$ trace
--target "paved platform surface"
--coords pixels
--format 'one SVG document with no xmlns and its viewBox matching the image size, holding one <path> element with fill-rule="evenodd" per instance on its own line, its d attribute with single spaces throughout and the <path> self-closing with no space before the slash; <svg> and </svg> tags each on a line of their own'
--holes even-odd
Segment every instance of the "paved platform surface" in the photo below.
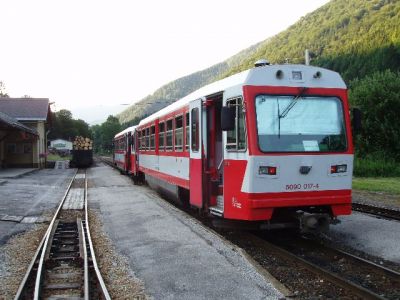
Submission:
<svg viewBox="0 0 400 300">
<path fill-rule="evenodd" d="M 89 182 L 88 200 L 90 208 L 96 210 L 100 213 L 105 229 L 110 237 L 118 252 L 127 257 L 131 269 L 145 284 L 145 292 L 156 299 L 277 299 L 283 297 L 234 247 L 226 243 L 218 236 L 185 214 L 158 197 L 155 193 L 146 187 L 134 186 L 130 179 L 100 162 L 97 166 L 88 170 Z"/>
<path fill-rule="evenodd" d="M 364 252 L 374 256 L 380 257 L 400 264 L 400 222 L 393 220 L 386 220 L 362 213 L 354 212 L 349 216 L 340 216 L 341 223 L 337 225 L 331 226 L 328 236 L 338 244 L 345 245 Z"/>
<path fill-rule="evenodd" d="M 17 178 L 39 170 L 40 169 L 34 168 L 9 168 L 5 169 L 0 169 L 0 183 L 2 179 Z"/>
<path fill-rule="evenodd" d="M 36 172 L 30 173 L 18 178 L 10 178 L 0 186 L 0 246 L 7 242 L 10 237 L 18 233 L 31 228 L 33 222 L 41 222 L 46 221 L 38 217 L 45 211 L 54 208 L 58 205 L 65 192 L 70 181 L 76 170 L 72 169 L 63 170 L 43 169 Z"/>
</svg>

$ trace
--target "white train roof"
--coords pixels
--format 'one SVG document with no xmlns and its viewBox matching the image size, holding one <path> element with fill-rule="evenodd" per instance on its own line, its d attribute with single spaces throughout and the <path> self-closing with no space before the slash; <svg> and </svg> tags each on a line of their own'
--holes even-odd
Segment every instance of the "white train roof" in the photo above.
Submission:
<svg viewBox="0 0 400 300">
<path fill-rule="evenodd" d="M 133 132 L 137 126 L 136 124 L 135 126 L 133 126 L 129 127 L 118 133 L 113 137 L 116 138 L 129 132 Z"/>
<path fill-rule="evenodd" d="M 253 68 L 236 74 L 218 81 L 214 82 L 199 89 L 179 100 L 140 121 L 139 126 L 155 120 L 155 119 L 172 112 L 181 107 L 189 104 L 190 102 L 206 96 L 226 91 L 228 89 L 240 86 L 274 86 L 297 87 L 320 88 L 333 88 L 346 89 L 346 85 L 340 75 L 336 72 L 326 69 L 318 67 L 306 65 L 295 65 L 286 64 L 282 65 L 269 65 Z M 281 72 L 279 78 L 277 75 L 279 71 Z"/>
</svg>

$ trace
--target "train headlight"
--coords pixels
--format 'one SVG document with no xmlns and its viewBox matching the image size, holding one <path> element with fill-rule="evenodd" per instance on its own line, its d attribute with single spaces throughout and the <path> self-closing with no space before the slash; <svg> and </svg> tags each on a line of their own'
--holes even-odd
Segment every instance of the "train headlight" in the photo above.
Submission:
<svg viewBox="0 0 400 300">
<path fill-rule="evenodd" d="M 271 166 L 260 166 L 259 169 L 259 175 L 277 175 L 277 167 Z"/>
<path fill-rule="evenodd" d="M 347 165 L 345 164 L 341 164 L 343 165 L 332 165 L 331 168 L 331 174 L 342 173 L 348 172 L 347 171 Z"/>
</svg>

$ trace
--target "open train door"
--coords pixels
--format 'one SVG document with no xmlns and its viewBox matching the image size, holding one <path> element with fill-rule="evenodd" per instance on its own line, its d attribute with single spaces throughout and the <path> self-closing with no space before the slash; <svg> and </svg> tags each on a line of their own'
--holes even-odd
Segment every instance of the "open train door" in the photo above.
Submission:
<svg viewBox="0 0 400 300">
<path fill-rule="evenodd" d="M 190 181 L 190 204 L 197 207 L 202 208 L 203 206 L 203 187 L 204 171 L 203 162 L 204 152 L 204 148 L 202 140 L 202 132 L 203 120 L 202 107 L 203 99 L 198 99 L 189 103 L 189 107 L 190 123 L 190 161 L 189 165 L 190 167 L 189 171 Z"/>
</svg>

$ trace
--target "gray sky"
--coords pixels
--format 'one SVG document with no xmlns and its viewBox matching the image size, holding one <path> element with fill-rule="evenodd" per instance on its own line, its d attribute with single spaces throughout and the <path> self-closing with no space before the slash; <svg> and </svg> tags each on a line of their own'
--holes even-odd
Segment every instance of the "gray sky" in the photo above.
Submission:
<svg viewBox="0 0 400 300">
<path fill-rule="evenodd" d="M 138 101 L 164 84 L 222 61 L 242 50 L 283 30 L 306 14 L 325 4 L 329 0 L 282 0 L 278 1 L 264 0 L 229 1 L 221 0 L 186 1 L 182 0 L 151 0 L 141 1 L 115 0 L 111 1 L 95 0 L 71 0 L 67 1 L 51 0 L 0 0 L 1 17 L 0 80 L 4 82 L 8 93 L 13 97 L 28 95 L 35 97 L 47 97 L 56 102 L 56 109 L 66 108 L 78 113 L 87 106 L 93 110 L 107 110 L 107 106 Z"/>
</svg>

